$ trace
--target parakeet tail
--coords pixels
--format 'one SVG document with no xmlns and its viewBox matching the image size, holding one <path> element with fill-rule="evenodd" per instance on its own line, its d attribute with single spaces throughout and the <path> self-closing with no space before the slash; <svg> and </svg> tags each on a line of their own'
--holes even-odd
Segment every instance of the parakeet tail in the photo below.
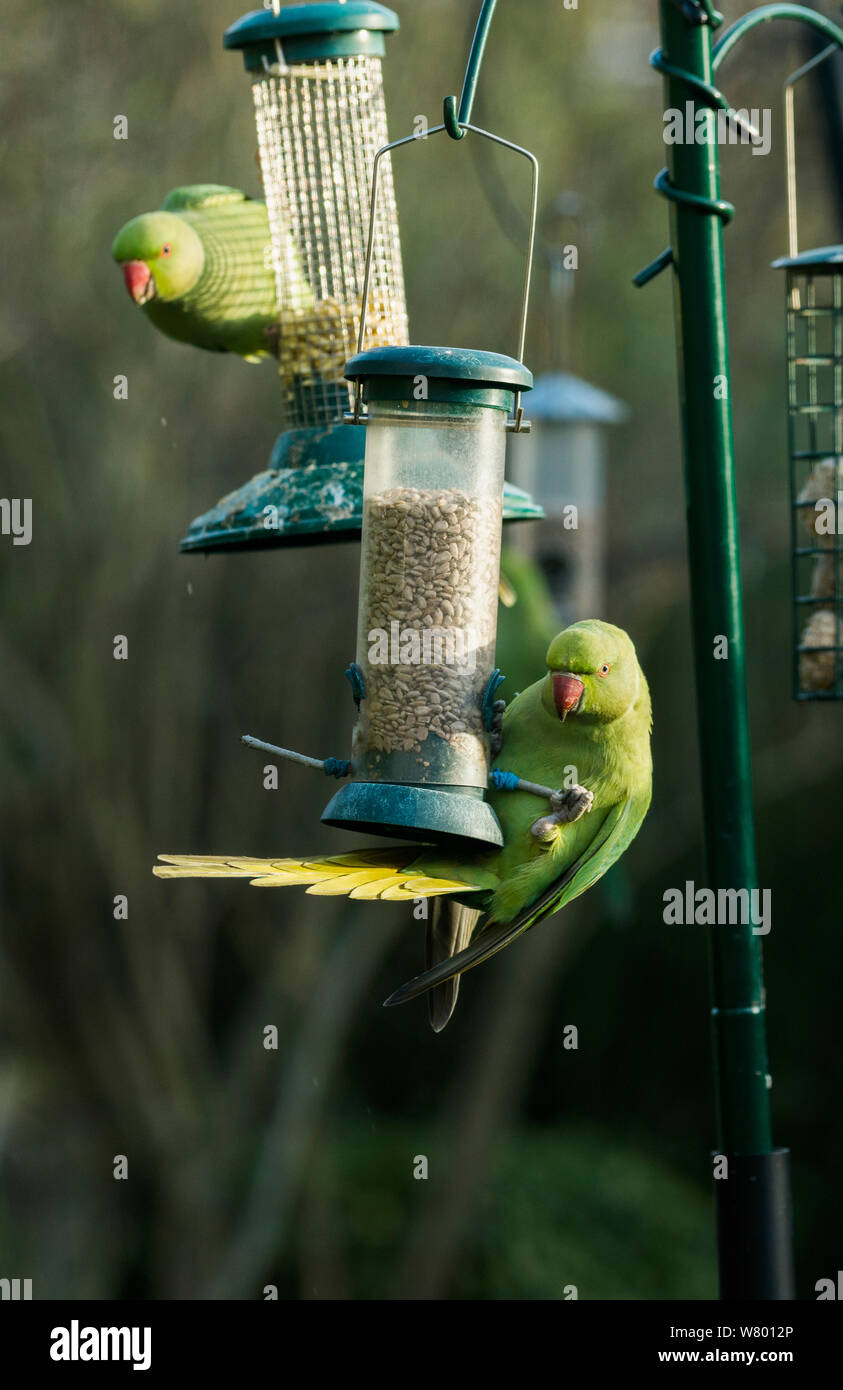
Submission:
<svg viewBox="0 0 843 1390">
<path fill-rule="evenodd" d="M 246 877 L 253 886 L 266 887 L 305 886 L 308 893 L 316 895 L 345 895 L 357 899 L 408 900 L 458 892 L 479 891 L 464 883 L 448 879 L 430 877 L 413 869 L 413 864 L 424 848 L 412 845 L 405 848 L 374 849 L 340 856 L 322 856 L 305 859 L 263 859 L 243 857 L 160 855 L 161 865 L 152 869 L 156 876 L 164 878 L 207 877 Z"/>
<path fill-rule="evenodd" d="M 434 904 L 426 933 L 425 967 L 429 970 L 441 962 L 448 960 L 468 946 L 481 913 L 457 902 L 437 900 Z M 459 974 L 432 988 L 427 996 L 430 1022 L 434 1032 L 441 1032 L 449 1021 L 455 1009 L 459 988 Z"/>
</svg>

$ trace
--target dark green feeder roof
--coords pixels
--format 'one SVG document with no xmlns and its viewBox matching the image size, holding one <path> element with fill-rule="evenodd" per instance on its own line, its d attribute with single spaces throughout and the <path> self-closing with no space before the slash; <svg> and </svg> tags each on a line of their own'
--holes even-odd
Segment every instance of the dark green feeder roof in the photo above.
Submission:
<svg viewBox="0 0 843 1390">
<path fill-rule="evenodd" d="M 398 31 L 399 17 L 391 10 L 373 0 L 349 0 L 345 3 L 333 2 L 297 4 L 283 7 L 279 14 L 263 9 L 248 13 L 227 29 L 223 38 L 224 48 L 243 51 L 246 69 L 261 69 L 263 56 L 273 63 L 277 61 L 276 41 L 280 42 L 286 62 L 295 63 L 364 55 L 382 57 L 385 51 L 385 34 Z"/>
<path fill-rule="evenodd" d="M 327 430 L 310 429 L 288 431 L 277 439 L 269 468 L 221 499 L 212 509 L 194 519 L 180 545 L 181 551 L 205 553 L 219 551 L 248 550 L 359 539 L 362 527 L 365 426 L 336 425 Z M 503 522 L 541 520 L 545 512 L 527 492 L 506 482 L 503 499 Z"/>
<path fill-rule="evenodd" d="M 386 377 L 411 379 L 423 375 L 429 379 L 463 383 L 470 389 L 502 387 L 511 391 L 526 391 L 533 387 L 533 375 L 524 364 L 504 354 L 472 349 L 414 345 L 403 347 L 379 347 L 357 354 L 346 363 L 344 376 L 352 381 Z"/>
<path fill-rule="evenodd" d="M 818 248 L 803 252 L 794 257 L 782 257 L 772 263 L 772 268 L 786 268 L 810 274 L 835 273 L 843 273 L 843 245 Z"/>
</svg>

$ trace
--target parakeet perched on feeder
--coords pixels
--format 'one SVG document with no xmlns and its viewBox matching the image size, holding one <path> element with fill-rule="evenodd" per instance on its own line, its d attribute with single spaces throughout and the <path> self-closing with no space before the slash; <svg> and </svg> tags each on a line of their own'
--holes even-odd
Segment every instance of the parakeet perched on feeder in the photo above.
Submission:
<svg viewBox="0 0 843 1390">
<path fill-rule="evenodd" d="M 546 655 L 547 673 L 509 704 L 503 713 L 500 751 L 495 759 L 489 797 L 505 835 L 502 848 L 469 848 L 460 853 L 433 846 L 414 845 L 315 858 L 269 860 L 250 858 L 166 856 L 154 872 L 161 877 L 248 877 L 255 886 L 307 885 L 308 893 L 391 900 L 439 897 L 427 930 L 426 971 L 400 988 L 386 1002 L 394 1005 L 430 990 L 430 1021 L 438 1033 L 454 1012 L 460 974 L 477 966 L 596 883 L 627 848 L 639 829 L 651 801 L 651 706 L 647 683 L 627 633 L 605 622 L 590 619 L 573 625 L 553 639 Z M 558 788 L 544 805 L 535 792 L 505 784 L 517 780 Z"/>
<path fill-rule="evenodd" d="M 279 310 L 266 205 L 233 188 L 208 183 L 177 188 L 166 196 L 160 210 L 140 215 L 124 225 L 113 242 L 112 255 L 121 267 L 129 294 L 158 330 L 172 338 L 207 350 L 236 353 L 252 363 L 278 354 Z M 283 273 L 297 304 L 312 304 L 312 296 L 292 240 L 288 237 Z"/>
</svg>

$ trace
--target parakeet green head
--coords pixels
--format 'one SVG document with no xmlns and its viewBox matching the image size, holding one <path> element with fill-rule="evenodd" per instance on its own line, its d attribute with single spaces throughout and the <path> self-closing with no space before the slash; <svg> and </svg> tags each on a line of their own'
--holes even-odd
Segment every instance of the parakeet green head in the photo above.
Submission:
<svg viewBox="0 0 843 1390">
<path fill-rule="evenodd" d="M 196 231 L 181 217 L 174 213 L 158 211 L 139 216 L 127 223 L 116 236 L 112 249 L 113 258 L 121 265 L 127 289 L 136 304 L 143 306 L 155 299 L 166 302 L 178 301 L 195 285 L 202 271 L 204 259 L 203 243 Z"/>
<path fill-rule="evenodd" d="M 542 690 L 542 702 L 548 713 L 563 721 L 570 716 L 585 722 L 609 723 L 627 713 L 646 692 L 646 684 L 631 640 L 622 629 L 599 620 L 585 620 L 572 625 L 554 638 L 547 653 L 548 676 Z"/>
</svg>

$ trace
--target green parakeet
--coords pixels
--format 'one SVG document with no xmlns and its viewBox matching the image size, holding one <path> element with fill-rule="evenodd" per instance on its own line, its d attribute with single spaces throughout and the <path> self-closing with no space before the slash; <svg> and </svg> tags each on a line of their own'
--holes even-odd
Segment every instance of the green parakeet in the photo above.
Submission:
<svg viewBox="0 0 843 1390">
<path fill-rule="evenodd" d="M 279 315 L 268 218 L 265 203 L 250 198 L 237 189 L 213 184 L 198 184 L 175 189 L 167 195 L 160 210 L 138 216 L 124 226 L 113 241 L 112 254 L 122 269 L 128 293 L 157 329 L 169 337 L 207 350 L 232 352 L 255 362 L 266 356 L 277 356 Z M 291 302 L 302 309 L 312 309 L 313 297 L 302 270 L 296 249 L 288 235 L 284 271 Z"/>
<path fill-rule="evenodd" d="M 575 623 L 552 640 L 546 655 L 547 673 L 506 706 L 502 722 L 502 745 L 493 765 L 524 780 L 559 789 L 549 804 L 531 791 L 490 788 L 488 799 L 498 816 L 504 835 L 503 848 L 454 851 L 424 845 L 373 850 L 328 857 L 270 860 L 160 855 L 165 865 L 154 870 L 161 877 L 247 876 L 258 887 L 305 884 L 309 893 L 392 900 L 422 897 L 438 898 L 427 931 L 426 971 L 397 990 L 386 1002 L 394 1005 L 430 990 L 430 1021 L 438 1032 L 453 1013 L 460 975 L 483 962 L 596 883 L 628 846 L 641 826 L 651 799 L 650 695 L 631 640 L 621 629 L 596 619 Z"/>
</svg>

